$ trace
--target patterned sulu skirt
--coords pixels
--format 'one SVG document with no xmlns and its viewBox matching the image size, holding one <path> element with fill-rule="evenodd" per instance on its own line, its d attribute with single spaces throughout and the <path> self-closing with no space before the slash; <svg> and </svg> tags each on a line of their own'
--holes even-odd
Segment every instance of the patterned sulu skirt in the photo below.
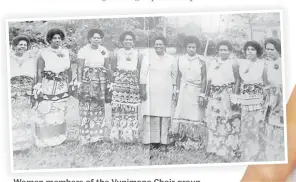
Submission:
<svg viewBox="0 0 296 182">
<path fill-rule="evenodd" d="M 36 111 L 35 126 L 35 142 L 38 147 L 47 147 L 59 145 L 63 143 L 67 138 L 67 125 L 66 121 L 67 105 L 67 98 L 70 96 L 68 92 L 68 80 L 67 71 L 57 74 L 50 71 L 43 71 L 42 74 L 42 93 L 38 97 L 38 105 Z"/>
<path fill-rule="evenodd" d="M 240 139 L 241 121 L 240 112 L 234 110 L 232 106 L 233 105 L 232 101 L 231 96 L 233 92 L 233 84 L 218 86 L 210 85 L 210 92 L 208 104 L 206 111 L 206 122 L 208 131 L 207 153 L 213 153 L 224 158 L 225 159 L 231 161 L 239 159 L 241 154 L 240 151 L 240 145 L 239 147 Z"/>
<path fill-rule="evenodd" d="M 110 131 L 109 137 L 112 142 L 129 143 L 133 143 L 140 142 L 139 126 L 138 111 L 138 107 L 140 103 L 139 73 L 137 70 L 131 71 L 121 70 L 117 70 L 114 75 L 115 76 L 114 81 L 112 85 L 112 99 L 111 103 L 112 111 L 112 119 L 110 127 Z"/>
<path fill-rule="evenodd" d="M 108 80 L 107 79 L 107 69 L 100 67 L 95 68 L 91 67 L 85 67 L 83 71 L 82 82 L 81 86 L 78 93 L 79 105 L 79 112 L 81 121 L 80 130 L 80 140 L 82 144 L 90 143 L 99 141 L 108 138 L 107 133 L 107 127 L 108 123 L 105 117 L 105 95 L 107 87 Z"/>
<path fill-rule="evenodd" d="M 199 85 L 185 82 L 181 83 L 181 87 L 177 105 L 176 108 L 169 131 L 169 137 L 171 142 L 175 143 L 175 145 L 189 150 L 204 150 L 206 146 L 207 138 L 207 134 L 206 125 L 204 121 L 205 111 L 204 107 L 198 105 L 198 97 L 201 91 L 201 86 Z"/>
<path fill-rule="evenodd" d="M 264 138 L 266 140 L 265 153 L 266 159 L 269 161 L 284 161 L 285 159 L 285 149 L 284 128 L 283 106 L 283 100 L 282 87 L 277 86 L 279 87 L 272 87 L 268 89 L 267 90 L 267 97 L 266 101 L 267 109 L 266 116 L 267 114 L 266 122 L 266 126 Z"/>
<path fill-rule="evenodd" d="M 266 159 L 264 151 L 265 142 L 264 138 L 265 126 L 265 112 L 264 101 L 263 84 L 242 84 L 241 89 L 241 105 L 242 109 L 241 116 L 241 145 L 240 147 L 242 151 L 242 161 L 247 161 L 249 162 L 254 161 L 258 162 L 259 161 L 265 161 Z"/>
<path fill-rule="evenodd" d="M 34 115 L 34 111 L 31 107 L 32 96 L 33 78 L 25 76 L 19 76 L 11 78 L 11 87 L 12 121 L 12 133 L 13 151 L 20 151 L 28 149 L 34 144 L 32 129 L 33 124 L 32 121 Z"/>
</svg>

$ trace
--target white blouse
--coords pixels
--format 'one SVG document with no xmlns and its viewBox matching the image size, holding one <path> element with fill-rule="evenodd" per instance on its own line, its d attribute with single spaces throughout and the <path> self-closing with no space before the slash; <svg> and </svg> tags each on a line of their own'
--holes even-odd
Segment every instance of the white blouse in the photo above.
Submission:
<svg viewBox="0 0 296 182">
<path fill-rule="evenodd" d="M 26 51 L 22 57 L 19 57 L 15 55 L 15 51 L 10 54 L 10 76 L 11 78 L 17 76 L 27 76 L 32 77 L 32 78 L 36 76 L 37 66 L 37 53 L 30 52 Z"/>
<path fill-rule="evenodd" d="M 200 84 L 202 80 L 202 74 L 201 69 L 203 65 L 201 61 L 202 59 L 203 61 L 203 57 L 199 55 L 197 55 L 193 57 L 188 56 L 188 54 L 182 56 L 180 56 L 178 62 L 178 68 L 182 75 L 181 80 L 182 83 L 189 83 L 187 82 L 194 84 Z"/>
<path fill-rule="evenodd" d="M 274 61 L 266 61 L 267 65 L 267 78 L 270 85 L 274 86 L 278 86 L 282 85 L 282 63 L 280 58 Z"/>
<path fill-rule="evenodd" d="M 220 86 L 230 84 L 235 82 L 235 79 L 233 71 L 233 66 L 235 63 L 235 61 L 231 59 L 226 59 L 228 60 L 222 61 L 219 57 L 219 59 L 215 61 L 209 66 L 208 73 L 208 80 L 212 80 L 211 81 L 213 85 L 218 85 Z"/>
<path fill-rule="evenodd" d="M 116 52 L 117 62 L 117 68 L 121 70 L 136 70 L 137 68 L 139 55 L 138 51 L 134 49 L 126 50 L 123 47 Z"/>
<path fill-rule="evenodd" d="M 239 72 L 240 76 L 245 84 L 263 84 L 263 73 L 265 65 L 265 62 L 261 60 L 258 59 L 256 62 L 253 62 L 249 60 L 245 59 L 239 61 Z"/>
<path fill-rule="evenodd" d="M 85 66 L 94 67 L 103 67 L 105 62 L 105 58 L 108 58 L 109 56 L 108 52 L 106 48 L 102 46 L 99 46 L 98 49 L 92 49 L 90 44 L 87 44 L 87 45 L 81 48 L 78 52 L 78 59 L 84 59 L 85 61 Z"/>
<path fill-rule="evenodd" d="M 50 47 L 43 49 L 40 54 L 43 59 L 45 63 L 45 66 L 44 71 L 51 71 L 57 74 L 66 70 L 70 68 L 71 60 L 70 62 L 69 51 L 66 49 L 64 49 L 60 48 L 55 50 Z"/>
</svg>

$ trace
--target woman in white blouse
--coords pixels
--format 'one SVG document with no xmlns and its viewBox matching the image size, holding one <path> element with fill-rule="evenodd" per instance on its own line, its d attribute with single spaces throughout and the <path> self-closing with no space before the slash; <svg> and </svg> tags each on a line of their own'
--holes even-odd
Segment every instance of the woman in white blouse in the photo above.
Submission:
<svg viewBox="0 0 296 182">
<path fill-rule="evenodd" d="M 107 87 L 107 83 L 109 74 L 109 57 L 108 52 L 106 48 L 100 45 L 104 35 L 103 31 L 96 29 L 91 29 L 88 33 L 87 38 L 89 43 L 80 49 L 78 53 L 78 72 L 77 78 L 79 89 L 79 106 L 81 122 L 80 135 L 80 139 L 83 144 L 94 142 L 101 140 L 106 136 L 105 121 L 105 92 Z"/>
<path fill-rule="evenodd" d="M 198 38 L 194 36 L 188 36 L 184 41 L 184 46 L 186 49 L 187 53 L 179 57 L 177 65 L 178 66 L 177 87 L 180 92 L 178 96 L 178 100 L 171 127 L 171 135 L 174 139 L 176 145 L 183 147 L 186 149 L 200 150 L 205 149 L 206 139 L 206 131 L 204 119 L 205 119 L 205 103 L 204 101 L 206 88 L 207 78 L 207 70 L 205 61 L 203 56 L 197 54 L 197 51 L 200 46 L 200 42 Z"/>
<path fill-rule="evenodd" d="M 230 58 L 233 48 L 229 41 L 224 40 L 218 43 L 217 46 L 218 58 L 213 61 L 210 66 L 208 70 L 208 99 L 208 103 L 206 113 L 206 120 L 208 132 L 207 154 L 214 154 L 224 158 L 226 160 L 232 161 L 239 158 L 240 154 L 239 146 L 240 126 L 240 113 L 232 107 L 237 103 L 233 103 L 232 99 L 234 95 L 238 94 L 240 83 L 240 79 L 238 73 L 238 66 L 235 59 Z"/>
<path fill-rule="evenodd" d="M 69 51 L 61 47 L 62 42 L 65 38 L 65 34 L 61 29 L 53 28 L 48 31 L 46 39 L 50 46 L 41 50 L 40 55 L 37 61 L 37 83 L 34 87 L 34 94 L 39 103 L 37 109 L 37 113 L 38 119 L 35 120 L 36 127 L 36 146 L 41 147 L 55 146 L 64 142 L 67 137 L 67 125 L 66 121 L 67 103 L 67 98 L 69 97 L 68 86 L 72 79 L 71 65 L 70 62 Z"/>
<path fill-rule="evenodd" d="M 112 85 L 112 99 L 111 103 L 112 107 L 112 119 L 111 126 L 110 137 L 112 141 L 118 141 L 124 143 L 131 143 L 140 142 L 140 137 L 138 112 L 138 108 L 140 104 L 141 100 L 140 95 L 140 74 L 142 66 L 141 65 L 144 57 L 139 51 L 134 48 L 134 44 L 136 40 L 136 37 L 134 33 L 130 31 L 126 31 L 120 35 L 120 42 L 122 43 L 123 47 L 117 50 L 114 55 L 114 59 L 112 61 L 113 81 Z M 145 90 L 142 88 L 141 92 L 142 98 L 145 97 Z"/>
<path fill-rule="evenodd" d="M 260 59 L 263 53 L 263 48 L 258 42 L 254 41 L 249 41 L 245 43 L 245 44 L 243 49 L 246 55 L 246 59 L 240 60 L 239 65 L 239 74 L 241 78 L 241 87 L 240 91 L 241 107 L 241 144 L 242 156 L 241 160 L 250 162 L 253 161 L 260 161 L 265 160 L 264 151 L 264 138 L 263 140 L 264 132 L 265 109 L 264 106 L 264 89 L 267 84 L 267 74 L 265 61 Z"/>
<path fill-rule="evenodd" d="M 13 49 L 10 55 L 10 77 L 11 89 L 12 123 L 12 133 L 13 151 L 22 151 L 30 148 L 34 144 L 33 139 L 32 129 L 33 123 L 31 122 L 34 115 L 34 111 L 31 107 L 32 95 L 32 90 L 36 73 L 36 66 L 35 55 L 31 54 L 27 51 L 30 45 L 30 42 L 28 37 L 20 35 L 14 38 L 12 42 L 12 47 Z"/>
<path fill-rule="evenodd" d="M 265 152 L 268 161 L 283 161 L 285 156 L 284 133 L 283 103 L 282 75 L 281 45 L 280 40 L 273 38 L 267 38 L 264 44 L 266 53 L 267 75 L 268 86 L 267 87 L 267 97 L 266 101 L 267 109 L 267 115 L 266 132 L 267 142 Z"/>
</svg>

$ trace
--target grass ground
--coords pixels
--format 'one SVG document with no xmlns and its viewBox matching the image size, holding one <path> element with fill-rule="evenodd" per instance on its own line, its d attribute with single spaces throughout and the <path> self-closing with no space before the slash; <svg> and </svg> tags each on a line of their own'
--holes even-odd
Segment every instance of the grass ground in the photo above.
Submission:
<svg viewBox="0 0 296 182">
<path fill-rule="evenodd" d="M 168 152 L 166 152 L 159 150 L 154 150 L 144 149 L 143 145 L 139 144 L 135 145 L 127 144 L 116 144 L 104 142 L 98 142 L 90 145 L 84 146 L 79 145 L 78 140 L 78 128 L 79 124 L 78 101 L 74 98 L 69 98 L 69 106 L 67 115 L 68 127 L 68 140 L 64 143 L 58 146 L 45 148 L 40 148 L 34 147 L 28 151 L 19 153 L 13 155 L 14 163 L 14 170 L 44 169 L 79 168 L 100 167 L 125 166 L 161 165 L 184 164 L 216 163 L 226 162 L 216 156 L 208 157 L 204 151 L 188 151 L 181 148 L 170 146 Z M 110 108 L 107 107 L 107 117 L 111 115 Z"/>
</svg>

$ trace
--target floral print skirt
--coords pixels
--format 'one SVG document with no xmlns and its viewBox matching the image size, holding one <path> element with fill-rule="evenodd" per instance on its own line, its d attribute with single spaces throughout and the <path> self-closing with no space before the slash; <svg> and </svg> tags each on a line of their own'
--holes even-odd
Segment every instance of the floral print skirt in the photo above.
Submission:
<svg viewBox="0 0 296 182">
<path fill-rule="evenodd" d="M 48 71 L 43 72 L 42 87 L 42 94 L 38 96 L 40 101 L 37 107 L 36 112 L 36 118 L 34 119 L 35 125 L 35 142 L 38 147 L 47 147 L 59 145 L 63 143 L 67 138 L 67 125 L 66 121 L 67 107 L 67 98 L 70 96 L 68 92 L 68 86 L 67 77 L 65 73 L 61 73 L 57 75 L 55 73 Z"/>
<path fill-rule="evenodd" d="M 12 115 L 12 133 L 13 151 L 22 151 L 28 149 L 33 146 L 34 143 L 32 129 L 33 126 L 32 119 L 34 115 L 34 111 L 31 107 L 31 97 L 33 81 L 33 78 L 24 76 L 19 76 L 11 78 L 11 93 Z"/>
<path fill-rule="evenodd" d="M 239 145 L 240 141 L 241 121 L 241 117 L 239 112 L 232 110 L 231 105 L 231 101 L 230 97 L 231 91 L 224 89 L 219 92 L 211 94 L 207 107 L 206 114 L 206 121 L 208 130 L 208 134 L 207 153 L 213 153 L 224 158 L 225 159 L 231 161 L 239 159 L 241 154 Z"/>
<path fill-rule="evenodd" d="M 115 75 L 114 82 L 112 85 L 112 99 L 111 103 L 112 111 L 112 120 L 110 124 L 110 129 L 109 133 L 110 133 L 109 137 L 111 141 L 115 142 L 126 143 L 136 143 L 140 142 L 139 119 L 138 117 L 140 100 L 139 77 L 138 78 L 139 72 L 136 70 L 132 71 L 122 70 L 117 70 L 114 75 Z"/>
<path fill-rule="evenodd" d="M 78 93 L 79 103 L 79 112 L 81 121 L 80 130 L 80 140 L 82 144 L 96 142 L 108 137 L 107 134 L 105 114 L 105 92 L 107 88 L 107 70 L 101 67 L 85 67 L 83 71 L 82 83 Z"/>
<path fill-rule="evenodd" d="M 283 104 L 282 93 L 282 88 L 280 87 L 271 87 L 268 91 L 266 102 L 268 107 L 267 108 L 267 120 L 265 132 L 265 137 L 266 143 L 265 154 L 268 161 L 284 161 L 285 159 L 285 150 L 284 129 Z"/>
<path fill-rule="evenodd" d="M 204 108 L 198 105 L 198 95 L 200 94 L 201 88 L 199 85 L 187 84 L 186 82 L 181 84 L 181 88 L 177 104 L 170 128 L 169 133 L 171 142 L 174 142 L 176 146 L 179 146 L 189 150 L 192 149 L 200 150 L 201 149 L 205 149 L 207 140 L 207 134 L 206 125 L 204 121 L 205 112 Z"/>
<path fill-rule="evenodd" d="M 241 86 L 241 93 L 240 97 L 241 107 L 241 123 L 242 121 L 241 128 L 241 144 L 242 156 L 241 160 L 244 162 L 265 161 L 266 159 L 264 151 L 265 145 L 264 135 L 265 131 L 265 125 L 266 115 L 264 101 L 263 84 L 244 84 L 244 82 Z"/>
</svg>

